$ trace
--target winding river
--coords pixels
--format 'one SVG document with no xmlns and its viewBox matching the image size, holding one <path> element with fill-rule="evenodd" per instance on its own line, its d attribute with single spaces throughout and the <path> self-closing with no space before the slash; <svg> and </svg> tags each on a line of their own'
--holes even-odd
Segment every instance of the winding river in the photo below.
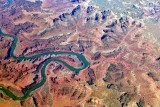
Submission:
<svg viewBox="0 0 160 107">
<path fill-rule="evenodd" d="M 7 2 L 2 6 L 0 6 L 0 8 L 6 9 L 7 8 L 12 4 L 12 0 L 7 0 Z"/>
<path fill-rule="evenodd" d="M 51 63 L 52 62 L 57 62 L 61 63 L 71 70 L 72 71 L 76 73 L 77 74 L 82 70 L 89 66 L 89 63 L 83 55 L 81 54 L 76 53 L 72 52 L 46 52 L 30 56 L 22 56 L 18 57 L 14 55 L 14 51 L 16 48 L 18 40 L 19 39 L 15 36 L 3 33 L 1 29 L 0 30 L 0 36 L 9 37 L 13 39 L 12 45 L 11 46 L 8 51 L 8 56 L 6 57 L 11 58 L 12 58 L 18 61 L 19 62 L 21 62 L 23 60 L 31 60 L 42 56 L 49 55 L 73 55 L 77 57 L 83 64 L 84 65 L 80 68 L 75 68 L 72 66 L 61 60 L 57 59 L 46 59 L 41 69 L 41 77 L 42 77 L 41 81 L 37 84 L 31 87 L 24 92 L 23 96 L 17 96 L 9 90 L 7 88 L 0 86 L 0 91 L 2 91 L 8 96 L 14 100 L 23 100 L 29 97 L 31 92 L 42 86 L 46 81 L 46 76 L 45 72 L 47 65 Z M 0 6 L 0 8 L 7 9 L 12 4 L 12 0 L 7 0 L 7 2 L 2 6 Z"/>
<path fill-rule="evenodd" d="M 73 55 L 77 57 L 83 64 L 84 65 L 80 68 L 75 68 L 72 66 L 61 60 L 57 59 L 49 59 L 44 62 L 42 67 L 41 70 L 41 77 L 42 77 L 41 81 L 37 84 L 35 86 L 31 87 L 25 91 L 23 96 L 17 96 L 9 90 L 8 89 L 1 86 L 0 85 L 0 90 L 2 91 L 8 96 L 15 100 L 23 100 L 30 96 L 30 93 L 40 87 L 44 84 L 46 80 L 46 76 L 45 71 L 48 64 L 52 62 L 57 62 L 61 63 L 71 70 L 72 71 L 76 73 L 76 74 L 80 72 L 82 70 L 88 67 L 89 65 L 89 63 L 83 55 L 81 54 L 76 53 L 72 52 L 46 52 L 38 54 L 31 56 L 22 56 L 18 57 L 14 55 L 14 51 L 16 47 L 18 40 L 19 39 L 15 36 L 3 33 L 1 29 L 0 30 L 0 35 L 5 37 L 9 37 L 13 39 L 12 45 L 11 46 L 9 50 L 8 51 L 8 58 L 12 58 L 20 62 L 23 60 L 31 60 L 42 56 L 49 55 Z"/>
</svg>

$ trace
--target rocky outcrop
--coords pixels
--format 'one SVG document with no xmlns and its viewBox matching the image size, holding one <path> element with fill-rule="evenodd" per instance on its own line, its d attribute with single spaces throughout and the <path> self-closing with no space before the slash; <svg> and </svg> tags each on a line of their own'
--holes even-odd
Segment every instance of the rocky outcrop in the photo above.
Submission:
<svg viewBox="0 0 160 107">
<path fill-rule="evenodd" d="M 96 79 L 96 76 L 93 69 L 89 68 L 88 67 L 88 72 L 89 80 L 86 82 L 90 85 L 93 85 Z"/>
<path fill-rule="evenodd" d="M 36 11 L 40 11 L 41 9 L 42 2 L 40 1 L 32 2 L 24 0 L 16 0 L 16 6 L 18 7 L 22 7 L 22 9 L 27 11 L 28 12 Z"/>
<path fill-rule="evenodd" d="M 17 35 L 22 31 L 29 33 L 31 33 L 33 28 L 37 26 L 33 23 L 29 22 L 24 22 L 26 23 L 23 23 L 16 25 L 15 26 L 12 33 L 15 35 Z"/>
<path fill-rule="evenodd" d="M 77 2 L 83 2 L 87 0 L 69 0 L 74 3 Z"/>
<path fill-rule="evenodd" d="M 101 52 L 95 52 L 92 57 L 93 60 L 98 60 L 101 56 Z"/>
<path fill-rule="evenodd" d="M 102 79 L 106 82 L 116 82 L 120 80 L 124 77 L 124 72 L 123 74 L 122 67 L 124 67 L 120 64 L 110 64 L 107 70 L 106 76 Z"/>
<path fill-rule="evenodd" d="M 79 14 L 81 7 L 79 4 L 78 6 L 73 9 L 71 13 L 71 15 L 76 16 Z"/>
<path fill-rule="evenodd" d="M 125 93 L 121 95 L 119 99 L 120 103 L 121 103 L 121 107 L 127 106 L 129 102 L 131 99 L 131 95 L 129 93 Z"/>
<path fill-rule="evenodd" d="M 143 99 L 140 99 L 139 102 L 135 103 L 137 104 L 137 107 L 145 107 L 145 104 Z"/>
</svg>

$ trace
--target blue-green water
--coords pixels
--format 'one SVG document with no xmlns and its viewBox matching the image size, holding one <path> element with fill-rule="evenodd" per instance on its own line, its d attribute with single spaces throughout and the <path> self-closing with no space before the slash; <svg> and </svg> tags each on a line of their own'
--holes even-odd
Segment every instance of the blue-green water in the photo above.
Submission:
<svg viewBox="0 0 160 107">
<path fill-rule="evenodd" d="M 15 100 L 23 100 L 27 98 L 28 96 L 29 98 L 30 93 L 40 87 L 44 84 L 46 80 L 46 76 L 45 71 L 48 64 L 52 62 L 57 62 L 61 63 L 71 70 L 72 71 L 76 73 L 77 74 L 82 70 L 89 66 L 89 63 L 83 55 L 81 54 L 76 53 L 72 52 L 47 52 L 38 54 L 31 56 L 22 56 L 18 57 L 14 55 L 14 51 L 17 45 L 18 39 L 16 36 L 14 36 L 7 34 L 3 33 L 1 29 L 0 30 L 0 35 L 5 37 L 9 37 L 13 39 L 12 45 L 11 46 L 8 52 L 7 58 L 12 58 L 20 62 L 23 60 L 29 60 L 43 56 L 48 55 L 73 55 L 77 57 L 83 64 L 84 65 L 80 68 L 75 68 L 72 66 L 61 60 L 57 59 L 49 59 L 44 62 L 42 67 L 41 70 L 41 77 L 42 77 L 41 81 L 37 84 L 35 86 L 31 87 L 27 90 L 26 91 L 23 96 L 17 96 L 9 90 L 1 86 L 0 85 L 0 90 L 2 91 L 8 96 Z M 12 4 L 12 0 L 8 0 L 6 4 L 4 6 L 0 7 L 1 8 L 5 9 L 10 8 L 8 7 Z"/>
<path fill-rule="evenodd" d="M 7 0 L 7 2 L 2 6 L 0 6 L 0 8 L 6 9 L 7 8 L 12 4 L 12 0 Z"/>
<path fill-rule="evenodd" d="M 42 78 L 40 82 L 34 86 L 29 88 L 24 94 L 23 96 L 17 96 L 14 94 L 9 90 L 1 86 L 0 85 L 0 90 L 4 92 L 4 93 L 10 97 L 15 100 L 23 100 L 27 98 L 28 96 L 29 98 L 30 93 L 40 87 L 44 84 L 46 80 L 46 76 L 45 71 L 48 64 L 52 62 L 57 62 L 61 63 L 71 70 L 72 71 L 76 73 L 77 74 L 82 70 L 88 67 L 89 65 L 89 63 L 83 55 L 81 54 L 76 53 L 72 52 L 47 52 L 38 54 L 31 56 L 24 56 L 18 57 L 14 55 L 14 51 L 17 45 L 18 38 L 15 36 L 11 36 L 13 35 L 6 34 L 1 31 L 1 28 L 0 31 L 0 35 L 5 37 L 9 37 L 13 39 L 12 45 L 11 46 L 8 52 L 8 58 L 12 58 L 18 60 L 20 63 L 23 60 L 29 60 L 43 56 L 48 55 L 72 55 L 77 57 L 83 64 L 84 65 L 80 68 L 75 68 L 72 66 L 61 60 L 57 59 L 50 59 L 45 61 L 43 65 L 41 71 L 41 76 Z"/>
</svg>

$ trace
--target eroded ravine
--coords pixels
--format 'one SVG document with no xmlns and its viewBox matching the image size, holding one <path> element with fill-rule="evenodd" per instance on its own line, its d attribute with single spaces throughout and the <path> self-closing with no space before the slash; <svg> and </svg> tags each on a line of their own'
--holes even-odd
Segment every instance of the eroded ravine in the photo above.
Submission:
<svg viewBox="0 0 160 107">
<path fill-rule="evenodd" d="M 37 58 L 42 56 L 49 55 L 73 55 L 77 57 L 83 64 L 84 65 L 80 68 L 75 68 L 72 66 L 61 60 L 57 59 L 51 59 L 53 58 L 46 60 L 43 64 L 43 65 L 41 69 L 41 76 L 42 78 L 40 82 L 34 86 L 30 88 L 25 92 L 23 96 L 17 96 L 9 90 L 1 86 L 0 85 L 0 90 L 2 91 L 8 96 L 15 100 L 23 100 L 29 97 L 30 93 L 40 87 L 44 84 L 46 80 L 46 76 L 45 71 L 48 64 L 52 62 L 57 62 L 61 63 L 71 70 L 72 71 L 77 74 L 82 70 L 89 66 L 89 63 L 83 55 L 81 54 L 76 53 L 72 52 L 47 52 L 38 54 L 31 56 L 22 56 L 18 57 L 14 55 L 14 51 L 16 47 L 18 39 L 16 36 L 14 36 L 7 34 L 3 33 L 1 29 L 0 30 L 0 35 L 5 37 L 9 37 L 13 39 L 12 45 L 11 46 L 8 52 L 8 56 L 6 57 L 11 58 L 12 58 L 19 61 L 20 63 L 23 60 L 29 60 Z"/>
</svg>

